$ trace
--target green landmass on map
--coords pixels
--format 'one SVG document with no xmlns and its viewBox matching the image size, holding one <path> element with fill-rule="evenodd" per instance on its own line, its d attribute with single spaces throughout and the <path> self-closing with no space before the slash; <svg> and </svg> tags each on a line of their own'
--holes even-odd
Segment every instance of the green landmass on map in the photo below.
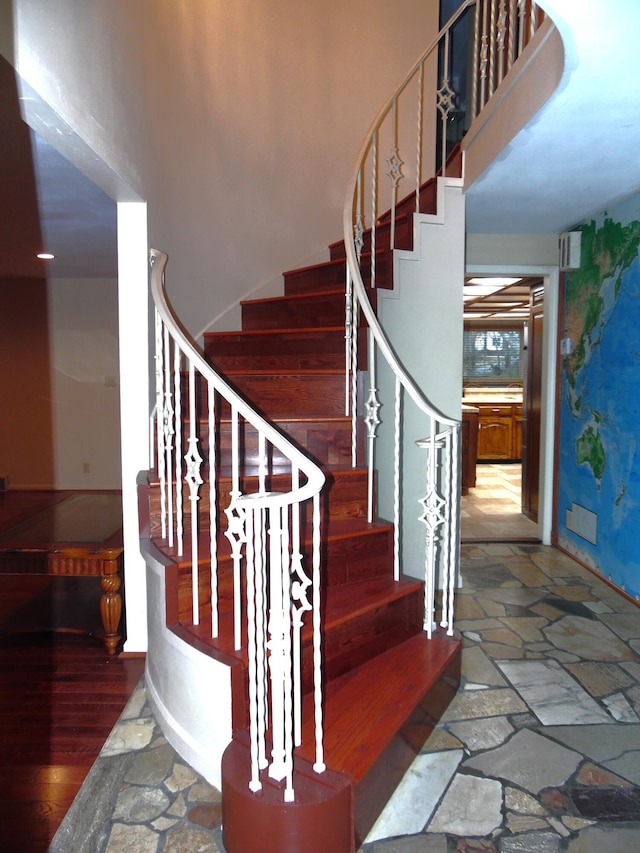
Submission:
<svg viewBox="0 0 640 853">
<path fill-rule="evenodd" d="M 599 482 L 602 478 L 604 472 L 606 461 L 606 453 L 598 430 L 592 426 L 588 426 L 576 441 L 576 452 L 578 464 L 587 464 L 591 469 L 595 479 Z"/>
<path fill-rule="evenodd" d="M 640 222 L 635 221 L 625 225 L 606 218 L 599 228 L 594 220 L 582 227 L 581 268 L 568 274 L 565 327 L 565 335 L 574 341 L 574 352 L 564 360 L 564 369 L 569 385 L 575 390 L 577 374 L 584 365 L 590 351 L 597 342 L 591 340 L 592 333 L 601 320 L 604 304 L 600 291 L 604 280 L 615 274 L 614 294 L 617 298 L 624 274 L 638 255 L 638 244 L 640 240 Z"/>
</svg>

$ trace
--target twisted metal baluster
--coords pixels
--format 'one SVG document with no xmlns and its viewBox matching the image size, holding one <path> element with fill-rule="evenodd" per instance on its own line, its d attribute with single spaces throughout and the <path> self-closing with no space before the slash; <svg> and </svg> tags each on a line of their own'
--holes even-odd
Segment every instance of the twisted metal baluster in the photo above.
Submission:
<svg viewBox="0 0 640 853">
<path fill-rule="evenodd" d="M 505 0 L 500 0 L 496 24 L 497 36 L 497 50 L 498 54 L 497 73 L 497 82 L 499 86 L 505 74 L 504 63 L 504 55 L 505 41 L 507 30 L 507 12 Z"/>
<path fill-rule="evenodd" d="M 374 444 L 376 436 L 376 429 L 380 422 L 378 415 L 380 404 L 377 396 L 375 354 L 375 342 L 371 330 L 369 331 L 370 384 L 368 397 L 365 405 L 366 411 L 364 421 L 367 428 L 368 448 L 368 520 L 370 524 L 373 519 L 373 493 L 374 457 Z"/>
<path fill-rule="evenodd" d="M 517 23 L 516 0 L 509 0 L 509 8 L 508 17 L 509 31 L 508 64 L 507 72 L 509 71 L 513 65 L 516 58 L 517 36 Z"/>
<path fill-rule="evenodd" d="M 198 625 L 200 620 L 199 589 L 198 533 L 199 529 L 198 509 L 199 491 L 203 481 L 201 474 L 202 459 L 198 447 L 199 441 L 196 431 L 196 405 L 195 382 L 195 370 L 193 362 L 189 359 L 189 428 L 188 451 L 185 456 L 186 468 L 185 480 L 189 488 L 189 498 L 191 506 L 191 541 L 192 585 L 192 605 L 194 625 Z"/>
<path fill-rule="evenodd" d="M 400 495 L 401 489 L 400 476 L 401 460 L 400 456 L 401 448 L 401 414 L 402 386 L 398 377 L 395 378 L 395 404 L 394 409 L 395 413 L 394 424 L 394 580 L 398 581 L 400 576 Z"/>
<path fill-rule="evenodd" d="M 321 536 L 320 495 L 316 494 L 313 499 L 313 647 L 314 675 L 314 699 L 315 761 L 313 766 L 314 772 L 321 773 L 325 771 L 323 740 L 323 700 L 322 675 L 321 622 L 321 579 L 320 575 L 321 557 Z"/>
<path fill-rule="evenodd" d="M 417 123 L 416 146 L 416 187 L 415 191 L 416 195 L 415 208 L 416 213 L 420 213 L 420 193 L 422 173 L 422 150 L 424 98 L 424 61 L 420 66 L 417 78 L 418 96 Z"/>
<path fill-rule="evenodd" d="M 256 562 L 254 544 L 254 512 L 251 508 L 246 511 L 246 573 L 247 595 L 247 636 L 249 711 L 249 731 L 251 776 L 248 787 L 254 793 L 262 789 L 262 783 L 260 779 L 260 748 L 261 734 L 259 729 L 258 708 L 258 672 L 259 662 L 263 658 L 257 654 L 257 646 L 256 627 L 258 623 L 257 610 L 256 575 Z"/>
<path fill-rule="evenodd" d="M 241 493 L 239 486 L 239 433 L 238 410 L 234 405 L 231 412 L 232 464 L 232 487 L 230 491 L 230 503 L 224 511 L 227 518 L 227 528 L 225 535 L 231 544 L 233 568 L 234 586 L 234 646 L 236 650 L 240 649 L 242 644 L 241 633 L 241 573 L 242 548 L 246 540 L 244 511 L 239 504 Z"/>
<path fill-rule="evenodd" d="M 294 723 L 294 741 L 296 746 L 301 745 L 302 713 L 302 676 L 301 653 L 301 635 L 304 617 L 304 613 L 313 609 L 308 596 L 311 585 L 311 579 L 304 570 L 303 559 L 301 551 L 300 522 L 300 505 L 292 506 L 291 569 L 291 589 L 293 633 Z M 299 486 L 300 479 L 297 467 L 292 473 L 292 489 L 296 490 Z"/>
<path fill-rule="evenodd" d="M 435 421 L 432 420 L 430 435 L 428 439 L 417 443 L 427 449 L 426 495 L 418 502 L 424 507 L 420 519 L 425 525 L 426 535 L 425 572 L 425 606 L 424 629 L 427 633 L 428 638 L 431 639 L 434 625 L 435 578 L 438 532 L 446 520 L 445 513 L 445 502 L 437 489 L 438 451 L 442 446 L 442 441 L 437 438 Z"/>
<path fill-rule="evenodd" d="M 386 159 L 389 169 L 385 174 L 389 177 L 391 184 L 391 220 L 390 229 L 389 248 L 393 250 L 395 245 L 396 206 L 397 202 L 398 187 L 399 183 L 403 177 L 402 167 L 404 163 L 400 157 L 397 145 L 397 117 L 398 105 L 397 98 L 393 100 L 392 115 L 392 142 L 391 153 Z"/>
<path fill-rule="evenodd" d="M 358 396 L 358 347 L 359 325 L 359 306 L 354 292 L 352 298 L 352 339 L 351 362 L 351 412 L 352 434 L 352 467 L 356 468 L 357 462 L 357 438 Z"/>
<path fill-rule="evenodd" d="M 181 370 L 182 354 L 176 341 L 174 345 L 174 387 L 175 409 L 174 415 L 175 451 L 175 479 L 176 501 L 176 534 L 178 555 L 182 556 L 184 551 L 183 532 L 183 509 L 182 466 L 182 413 L 181 402 L 182 398 L 181 377 Z"/>
<path fill-rule="evenodd" d="M 217 546 L 218 530 L 217 460 L 217 447 L 215 425 L 215 388 L 211 380 L 208 380 L 207 394 L 208 398 L 209 476 L 208 480 L 209 492 L 209 513 L 210 567 L 210 581 L 212 620 L 212 637 L 217 637 L 219 632 L 218 572 L 218 550 Z"/>
<path fill-rule="evenodd" d="M 370 266 L 371 271 L 370 282 L 370 287 L 375 289 L 376 263 L 375 255 L 376 247 L 377 206 L 378 166 L 378 132 L 375 130 L 372 139 L 372 175 L 371 198 L 371 206 L 372 210 L 371 217 L 370 242 L 371 243 L 370 250 L 371 255 Z"/>
<path fill-rule="evenodd" d="M 156 453 L 160 494 L 161 535 L 163 539 L 167 539 L 166 490 L 165 452 L 164 443 L 164 397 L 163 388 L 164 366 L 163 362 L 164 352 L 164 343 L 163 324 L 157 309 L 155 315 L 156 349 L 155 359 L 156 363 L 156 437 L 157 449 Z"/>
</svg>

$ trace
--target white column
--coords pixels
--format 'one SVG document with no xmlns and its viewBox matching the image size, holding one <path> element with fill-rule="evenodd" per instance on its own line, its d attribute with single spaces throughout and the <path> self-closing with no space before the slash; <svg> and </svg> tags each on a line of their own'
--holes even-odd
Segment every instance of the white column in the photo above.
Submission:
<svg viewBox="0 0 640 853">
<path fill-rule="evenodd" d="M 126 652 L 141 652 L 147 650 L 146 566 L 140 550 L 136 479 L 139 472 L 149 468 L 149 419 L 150 415 L 149 378 L 149 323 L 147 218 L 146 203 L 127 202 L 117 204 L 118 220 L 118 281 L 122 489 L 124 542 L 124 569 L 126 592 Z"/>
</svg>

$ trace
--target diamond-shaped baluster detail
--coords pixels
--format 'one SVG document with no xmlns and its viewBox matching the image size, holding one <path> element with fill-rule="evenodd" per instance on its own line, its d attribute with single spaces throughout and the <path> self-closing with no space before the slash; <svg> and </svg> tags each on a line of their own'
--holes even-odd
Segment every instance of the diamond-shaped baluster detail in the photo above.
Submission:
<svg viewBox="0 0 640 853">
<path fill-rule="evenodd" d="M 312 610 L 312 606 L 308 598 L 308 591 L 311 585 L 311 580 L 306 573 L 303 567 L 302 556 L 299 552 L 292 555 L 292 562 L 291 575 L 292 579 L 291 588 L 291 595 L 293 602 L 298 602 L 293 607 L 294 618 L 297 625 L 301 625 L 302 621 L 303 613 Z"/>
<path fill-rule="evenodd" d="M 357 214 L 354 226 L 354 243 L 356 250 L 358 262 L 360 261 L 364 244 L 364 235 L 365 231 L 364 224 L 364 218 L 362 214 Z"/>
<path fill-rule="evenodd" d="M 450 87 L 448 77 L 444 77 L 441 86 L 437 92 L 437 106 L 442 116 L 444 121 L 446 121 L 449 113 L 455 106 L 456 93 Z"/>
<path fill-rule="evenodd" d="M 175 433 L 174 426 L 174 410 L 171 392 L 166 391 L 164 397 L 162 415 L 162 426 L 165 443 L 165 447 L 169 446 L 171 438 Z"/>
<path fill-rule="evenodd" d="M 189 496 L 191 501 L 198 500 L 198 495 L 199 487 L 203 482 L 200 472 L 203 460 L 198 449 L 198 439 L 192 436 L 188 440 L 188 450 L 184 457 L 186 468 L 185 480 L 189 489 Z"/>
<path fill-rule="evenodd" d="M 444 499 L 440 496 L 434 487 L 418 502 L 423 506 L 424 510 L 419 518 L 424 524 L 427 530 L 427 534 L 430 540 L 435 539 L 439 527 L 445 523 L 446 519 L 445 511 L 446 503 Z"/>
<path fill-rule="evenodd" d="M 229 505 L 224 511 L 228 521 L 226 530 L 224 534 L 231 544 L 232 552 L 233 559 L 239 558 L 242 546 L 246 541 L 245 514 L 238 506 L 238 498 L 241 496 L 242 492 L 238 490 L 233 490 L 229 493 L 231 499 Z"/>
<path fill-rule="evenodd" d="M 403 177 L 402 166 L 404 165 L 404 161 L 400 157 L 397 147 L 394 146 L 389 157 L 385 159 L 389 167 L 389 171 L 386 174 L 390 179 L 394 188 L 396 188 Z"/>
<path fill-rule="evenodd" d="M 377 389 L 374 387 L 370 387 L 369 394 L 365 405 L 366 413 L 364 420 L 367 428 L 369 440 L 376 437 L 376 428 L 381 422 L 378 416 L 378 412 L 381 406 L 377 397 Z"/>
</svg>

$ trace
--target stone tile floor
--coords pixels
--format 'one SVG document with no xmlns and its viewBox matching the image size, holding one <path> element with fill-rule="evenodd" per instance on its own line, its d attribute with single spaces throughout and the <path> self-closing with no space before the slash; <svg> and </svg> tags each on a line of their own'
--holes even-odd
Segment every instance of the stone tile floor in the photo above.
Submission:
<svg viewBox="0 0 640 853">
<path fill-rule="evenodd" d="M 362 853 L 618 853 L 640 850 L 640 608 L 557 550 L 538 545 L 463 545 L 463 584 L 456 597 L 457 628 L 463 636 L 463 679 L 460 691 L 419 754 L 363 844 Z M 224 853 L 220 825 L 220 795 L 180 759 L 163 738 L 148 708 L 142 682 L 132 697 L 49 848 L 52 853 Z"/>
</svg>

